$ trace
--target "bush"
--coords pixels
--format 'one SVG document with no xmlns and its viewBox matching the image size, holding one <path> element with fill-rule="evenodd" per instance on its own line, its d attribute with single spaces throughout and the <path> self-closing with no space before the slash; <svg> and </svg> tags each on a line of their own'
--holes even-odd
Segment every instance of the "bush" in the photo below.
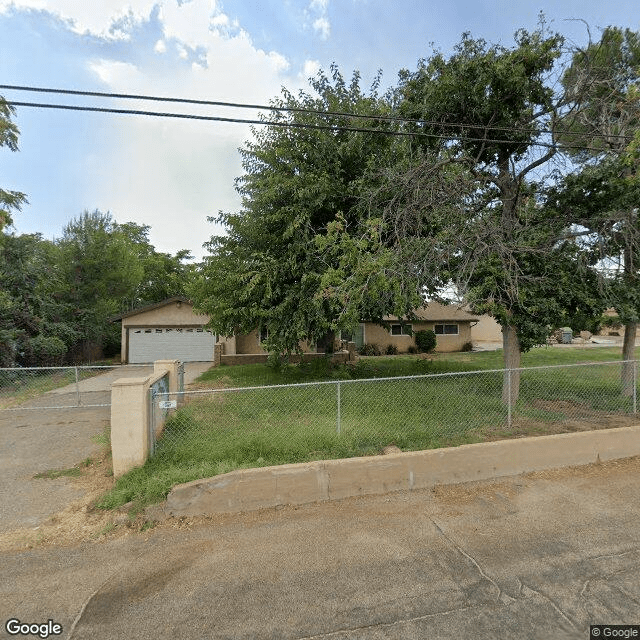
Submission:
<svg viewBox="0 0 640 640">
<path fill-rule="evenodd" d="M 380 348 L 377 344 L 373 344 L 365 343 L 359 350 L 360 355 L 367 356 L 377 356 L 382 355 Z"/>
<path fill-rule="evenodd" d="M 40 334 L 30 339 L 25 346 L 26 358 L 29 365 L 34 366 L 53 366 L 60 365 L 67 351 L 67 347 L 61 339 L 51 336 L 44 336 Z"/>
<path fill-rule="evenodd" d="M 408 353 L 411 354 L 417 354 L 418 352 L 418 347 L 412 344 L 408 348 Z"/>
<path fill-rule="evenodd" d="M 466 342 L 462 345 L 461 350 L 463 352 L 469 352 L 473 350 L 473 345 L 471 341 L 467 341 L 469 342 Z"/>
<path fill-rule="evenodd" d="M 428 353 L 432 352 L 435 348 L 437 343 L 436 333 L 432 330 L 421 330 L 415 333 L 415 338 L 416 344 L 418 348 L 421 352 Z"/>
<path fill-rule="evenodd" d="M 398 353 L 398 348 L 397 346 L 393 344 L 389 344 L 386 348 L 385 353 L 387 355 L 397 355 Z"/>
</svg>

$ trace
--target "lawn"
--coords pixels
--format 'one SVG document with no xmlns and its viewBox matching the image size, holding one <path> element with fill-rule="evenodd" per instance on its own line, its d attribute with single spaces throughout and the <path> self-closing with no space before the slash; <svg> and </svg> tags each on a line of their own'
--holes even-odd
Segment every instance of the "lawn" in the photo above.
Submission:
<svg viewBox="0 0 640 640">
<path fill-rule="evenodd" d="M 620 394 L 620 364 L 550 369 L 532 369 L 522 373 L 520 401 L 512 409 L 511 424 L 507 424 L 507 409 L 501 398 L 503 375 L 499 370 L 502 352 L 438 354 L 427 360 L 416 356 L 372 357 L 362 359 L 354 366 L 329 367 L 323 359 L 300 366 L 292 365 L 277 371 L 261 364 L 214 368 L 202 375 L 197 387 L 218 388 L 219 392 L 187 395 L 188 402 L 169 419 L 153 459 L 119 479 L 111 492 L 100 503 L 107 509 L 133 500 L 146 504 L 162 500 L 174 484 L 227 472 L 233 469 L 376 454 L 386 445 L 393 444 L 404 450 L 419 450 L 501 438 L 610 426 L 610 416 L 622 417 L 632 411 L 632 400 Z M 523 367 L 616 361 L 621 352 L 607 348 L 587 349 L 539 348 L 524 356 Z M 289 384 L 312 383 L 299 386 L 264 389 L 241 389 L 264 384 Z M 407 380 L 364 380 L 409 375 L 424 376 Z M 341 412 L 338 420 L 338 380 Z"/>
</svg>

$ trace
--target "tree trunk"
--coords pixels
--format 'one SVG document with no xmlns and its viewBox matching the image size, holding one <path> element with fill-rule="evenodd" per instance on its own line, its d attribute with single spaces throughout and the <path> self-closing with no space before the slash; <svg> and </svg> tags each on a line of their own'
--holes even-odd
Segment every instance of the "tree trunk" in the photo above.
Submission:
<svg viewBox="0 0 640 640">
<path fill-rule="evenodd" d="M 505 325 L 502 327 L 503 339 L 503 353 L 505 373 L 504 372 L 502 399 L 504 403 L 513 408 L 519 396 L 520 374 L 519 370 L 521 358 L 520 343 L 516 328 L 510 325 Z"/>
<path fill-rule="evenodd" d="M 633 396 L 634 384 L 634 363 L 628 361 L 634 360 L 635 350 L 635 344 L 637 329 L 637 323 L 633 322 L 628 322 L 625 327 L 622 356 L 623 363 L 622 366 L 622 394 L 629 397 Z"/>
</svg>

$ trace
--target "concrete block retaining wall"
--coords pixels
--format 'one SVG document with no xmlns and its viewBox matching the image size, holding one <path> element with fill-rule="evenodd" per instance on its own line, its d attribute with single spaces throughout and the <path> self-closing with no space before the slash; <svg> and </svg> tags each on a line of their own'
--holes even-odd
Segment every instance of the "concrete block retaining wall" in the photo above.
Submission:
<svg viewBox="0 0 640 640">
<path fill-rule="evenodd" d="M 288 504 L 296 505 L 365 495 L 426 488 L 442 484 L 452 484 L 609 460 L 640 455 L 640 426 L 516 439 L 415 452 L 325 461 L 240 470 L 176 486 L 169 494 L 165 511 L 172 516 L 188 516 L 256 510 Z"/>
</svg>

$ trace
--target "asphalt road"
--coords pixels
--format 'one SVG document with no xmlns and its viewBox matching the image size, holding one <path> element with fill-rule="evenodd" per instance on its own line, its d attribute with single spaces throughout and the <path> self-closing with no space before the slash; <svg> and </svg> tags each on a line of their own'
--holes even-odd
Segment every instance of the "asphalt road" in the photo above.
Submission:
<svg viewBox="0 0 640 640">
<path fill-rule="evenodd" d="M 640 458 L 597 465 L 421 491 L 230 516 L 198 521 L 168 521 L 145 533 L 69 547 L 50 547 L 1 554 L 0 618 L 34 622 L 54 621 L 64 628 L 61 637 L 78 639 L 163 638 L 331 639 L 336 640 L 466 638 L 588 639 L 588 624 L 615 623 L 640 624 Z"/>
</svg>

